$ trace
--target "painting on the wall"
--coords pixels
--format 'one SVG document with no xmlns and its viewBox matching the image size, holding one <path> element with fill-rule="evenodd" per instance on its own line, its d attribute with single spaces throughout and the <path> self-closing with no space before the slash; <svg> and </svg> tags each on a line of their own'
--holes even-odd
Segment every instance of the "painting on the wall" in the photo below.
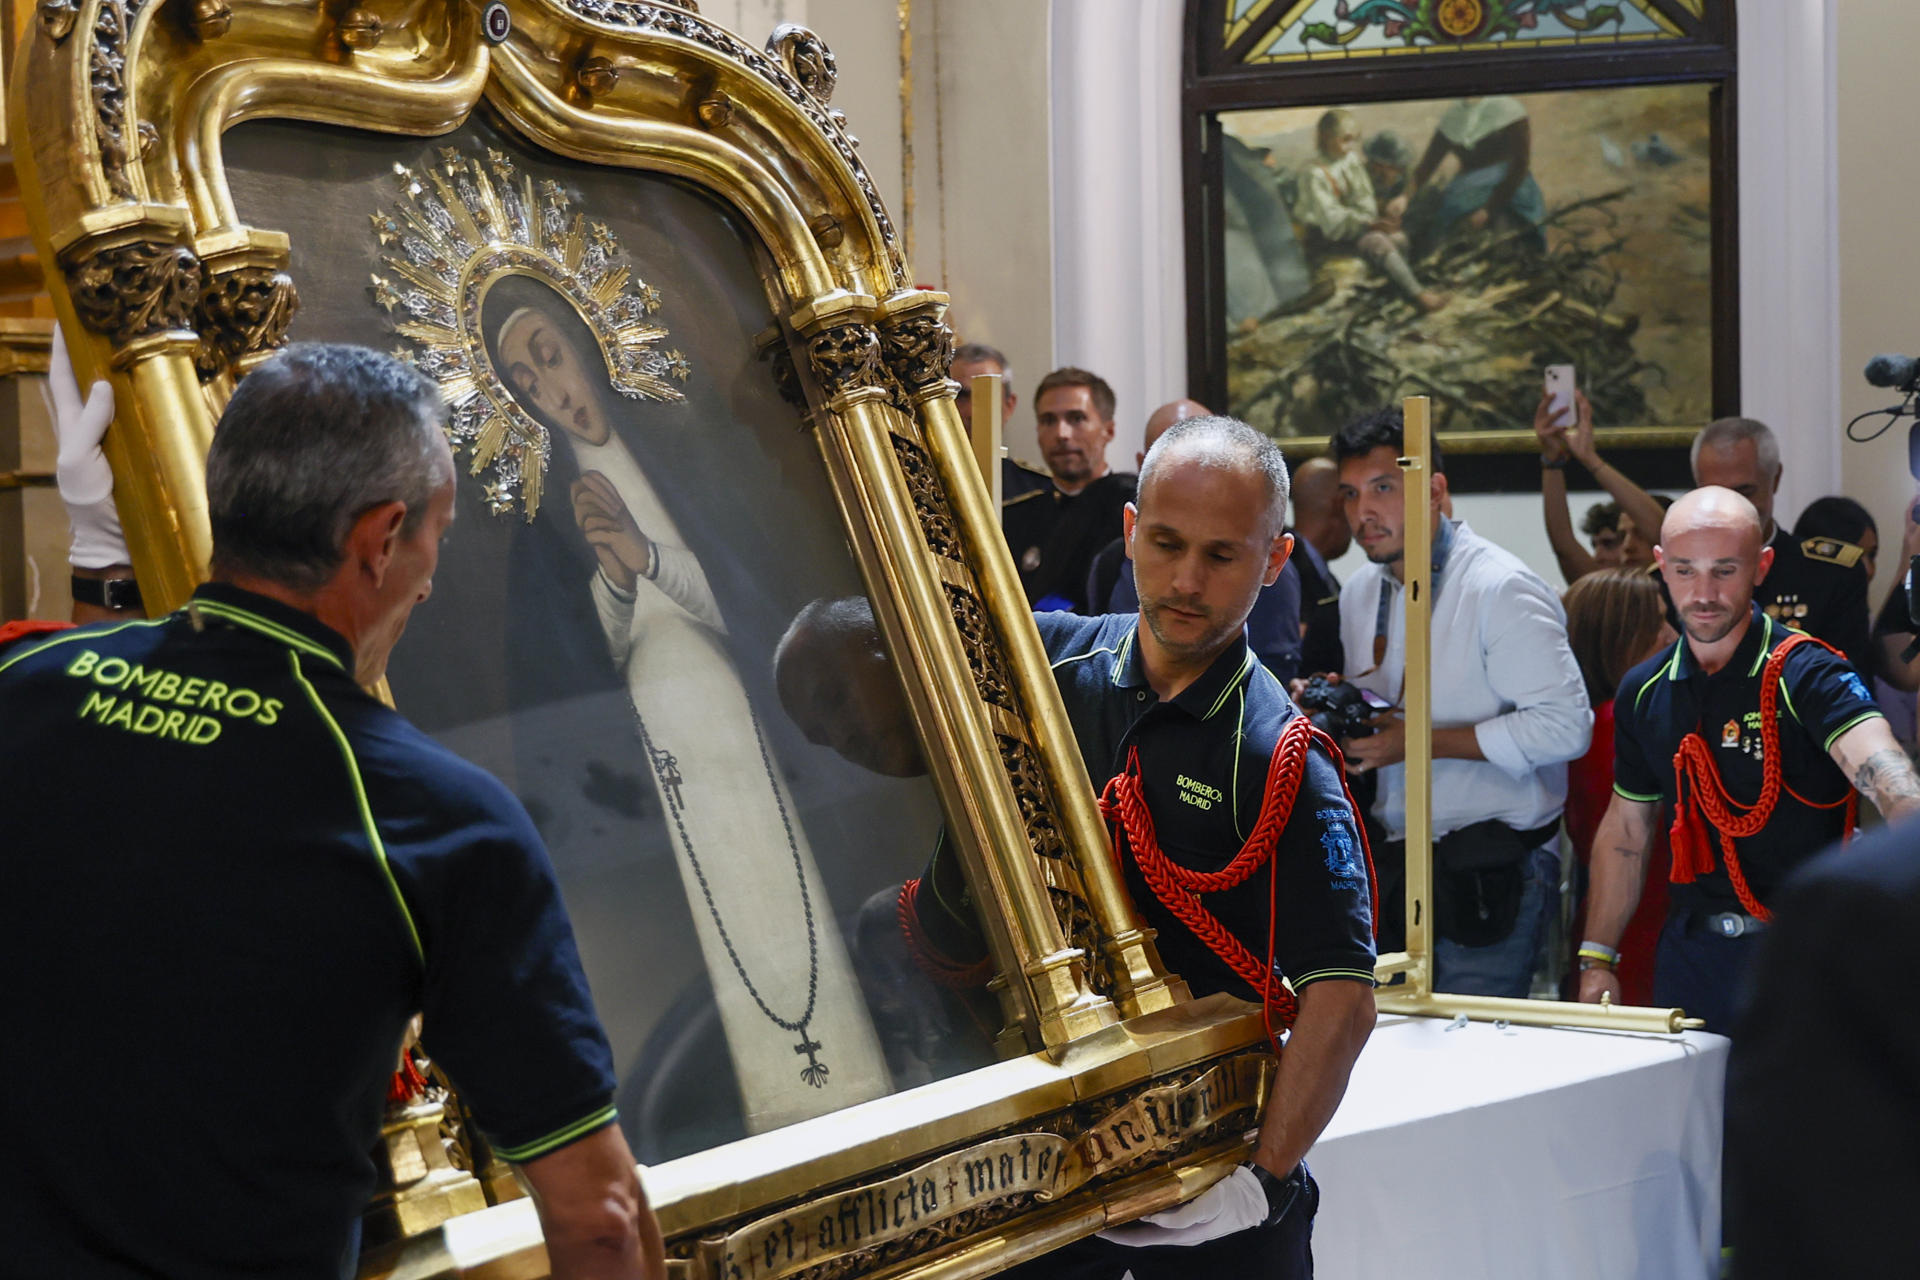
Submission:
<svg viewBox="0 0 1920 1280">
<path fill-rule="evenodd" d="M 1438 429 L 1487 447 L 1532 447 L 1531 423 L 1547 365 L 1573 364 L 1601 430 L 1698 427 L 1713 416 L 1713 85 L 1673 85 L 1223 112 L 1225 343 L 1229 410 L 1278 438 L 1323 439 L 1356 415 L 1413 394 L 1430 396 Z"/>
</svg>

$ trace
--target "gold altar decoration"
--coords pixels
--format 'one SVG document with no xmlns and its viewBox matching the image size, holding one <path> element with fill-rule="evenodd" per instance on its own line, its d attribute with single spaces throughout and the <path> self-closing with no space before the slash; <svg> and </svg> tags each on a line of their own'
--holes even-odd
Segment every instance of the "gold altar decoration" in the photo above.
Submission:
<svg viewBox="0 0 1920 1280">
<path fill-rule="evenodd" d="M 395 164 L 399 196 L 391 208 L 372 215 L 388 275 L 372 276 L 376 300 L 397 317 L 396 329 L 414 348 L 401 353 L 436 380 L 450 409 L 449 435 L 455 446 L 470 451 L 472 475 L 491 474 L 486 490 L 489 508 L 498 516 L 520 505 L 528 522 L 538 513 L 550 445 L 546 429 L 509 393 L 481 335 L 480 314 L 489 288 L 504 275 L 524 275 L 544 280 L 570 303 L 598 342 L 616 390 L 633 399 L 682 400 L 669 379 L 685 382 L 691 367 L 680 351 L 656 349 L 668 330 L 648 319 L 661 308 L 660 292 L 633 274 L 607 224 L 588 220 L 558 183 L 517 173 L 510 158 L 494 150 L 483 160 L 450 147 L 419 172 Z"/>
</svg>

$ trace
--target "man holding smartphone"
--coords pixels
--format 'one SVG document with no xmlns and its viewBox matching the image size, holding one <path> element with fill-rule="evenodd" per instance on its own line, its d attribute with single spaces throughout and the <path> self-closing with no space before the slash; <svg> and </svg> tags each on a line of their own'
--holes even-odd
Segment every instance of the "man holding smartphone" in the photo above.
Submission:
<svg viewBox="0 0 1920 1280">
<path fill-rule="evenodd" d="M 1567 638 L 1564 613 L 1556 594 L 1516 557 L 1441 514 L 1448 487 L 1438 448 L 1433 449 L 1430 517 L 1433 523 L 1432 629 L 1436 965 L 1439 990 L 1525 998 L 1559 894 L 1558 828 L 1566 794 L 1566 763 L 1588 749 L 1592 718 L 1580 673 Z M 1334 436 L 1331 446 L 1349 524 L 1370 562 L 1343 589 L 1340 601 L 1346 680 L 1397 705 L 1402 695 L 1405 658 L 1403 452 L 1402 412 L 1390 407 L 1356 420 Z M 1373 814 L 1390 839 L 1380 858 L 1382 950 L 1394 950 L 1404 888 L 1405 723 L 1397 711 L 1376 718 L 1377 733 L 1343 743 L 1350 769 L 1379 775 Z"/>
</svg>

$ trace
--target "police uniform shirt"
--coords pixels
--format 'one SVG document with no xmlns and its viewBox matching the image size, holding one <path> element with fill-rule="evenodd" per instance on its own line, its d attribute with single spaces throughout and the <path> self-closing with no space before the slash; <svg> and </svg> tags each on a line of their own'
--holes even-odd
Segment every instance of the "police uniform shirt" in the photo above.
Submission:
<svg viewBox="0 0 1920 1280">
<path fill-rule="evenodd" d="M 1727 792 L 1741 813 L 1759 799 L 1763 781 L 1759 705 L 1761 668 L 1789 632 L 1755 605 L 1746 635 L 1725 667 L 1710 675 L 1700 670 L 1685 639 L 1635 667 L 1622 681 L 1615 702 L 1615 792 L 1631 800 L 1672 805 L 1677 786 L 1673 759 L 1685 734 L 1698 729 Z M 1850 785 L 1828 753 L 1834 741 L 1853 726 L 1881 714 L 1853 667 L 1818 645 L 1802 643 L 1786 659 L 1777 706 L 1784 781 L 1814 805 L 1844 800 Z M 1735 844 L 1749 886 L 1763 905 L 1791 869 L 1843 834 L 1844 805 L 1814 810 L 1783 791 L 1772 819 L 1760 833 Z M 1675 910 L 1690 912 L 1744 911 L 1726 873 L 1723 843 L 1710 824 L 1714 871 L 1671 890 Z"/>
<path fill-rule="evenodd" d="M 614 1072 L 544 849 L 523 808 L 497 780 L 442 748 L 356 686 L 349 643 L 307 614 L 229 586 L 207 585 L 178 613 L 23 640 L 0 654 L 0 805 L 10 832 L 0 864 L 0 965 L 9 973 L 0 1046 L 0 1127 L 9 1141 L 0 1190 L 9 1222 L 5 1268 L 35 1276 L 351 1275 L 361 1213 L 375 1185 L 374 1146 L 408 1017 L 424 1013 L 423 1044 L 454 1081 L 501 1156 L 528 1161 L 613 1122 Z"/>
<path fill-rule="evenodd" d="M 1302 674 L 1337 673 L 1345 670 L 1339 603 L 1340 584 L 1320 552 L 1296 533 L 1295 552 L 1288 564 L 1296 566 L 1301 582 L 1301 619 L 1304 629 L 1300 668 Z"/>
<path fill-rule="evenodd" d="M 1773 618 L 1814 635 L 1841 650 L 1857 668 L 1863 668 L 1868 652 L 1870 580 L 1859 562 L 1863 551 L 1853 544 L 1830 538 L 1797 539 L 1778 525 L 1769 545 L 1774 549 L 1774 562 L 1765 579 L 1755 588 L 1755 601 Z"/>
<path fill-rule="evenodd" d="M 1051 473 L 1028 465 L 1012 457 L 1002 457 L 1001 462 L 1001 498 L 1003 503 L 1016 497 L 1050 487 L 1052 483 Z"/>
<path fill-rule="evenodd" d="M 1030 605 L 1039 605 L 1043 600 L 1063 601 L 1076 613 L 1089 613 L 1100 607 L 1086 599 L 1086 585 L 1094 557 L 1122 532 L 1124 506 L 1134 498 L 1136 477 L 1129 473 L 1110 473 L 1090 482 L 1075 495 L 1066 495 L 1055 484 L 1006 500 L 1002 508 L 1003 530 Z"/>
<path fill-rule="evenodd" d="M 1045 612 L 1035 617 L 1095 790 L 1126 768 L 1131 750 L 1138 747 L 1143 792 L 1163 851 L 1178 865 L 1206 872 L 1222 870 L 1240 851 L 1260 815 L 1271 756 L 1283 728 L 1298 713 L 1279 682 L 1254 657 L 1241 637 L 1196 680 L 1170 701 L 1160 703 L 1147 681 L 1135 637 L 1138 615 L 1079 616 Z M 1372 981 L 1374 952 L 1365 860 L 1337 765 L 1322 747 L 1312 747 L 1294 805 L 1274 855 L 1278 872 L 1274 967 L 1297 988 L 1327 978 Z M 1254 1000 L 1260 997 L 1157 899 L 1131 856 L 1123 858 L 1129 893 L 1147 925 L 1155 929 L 1162 959 L 1199 995 L 1223 991 Z M 1263 868 L 1235 889 L 1204 895 L 1202 902 L 1257 957 L 1269 953 L 1270 870 Z"/>
</svg>

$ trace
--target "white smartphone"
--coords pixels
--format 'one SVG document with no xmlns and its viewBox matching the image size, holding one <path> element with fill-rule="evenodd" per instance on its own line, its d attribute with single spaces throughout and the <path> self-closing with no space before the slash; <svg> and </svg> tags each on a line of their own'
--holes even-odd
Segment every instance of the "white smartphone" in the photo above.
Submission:
<svg viewBox="0 0 1920 1280">
<path fill-rule="evenodd" d="M 1576 381 L 1576 367 L 1571 364 L 1557 364 L 1547 366 L 1544 372 L 1544 385 L 1550 400 L 1550 417 L 1556 425 L 1571 428 L 1575 425 L 1574 401 Z"/>
</svg>

